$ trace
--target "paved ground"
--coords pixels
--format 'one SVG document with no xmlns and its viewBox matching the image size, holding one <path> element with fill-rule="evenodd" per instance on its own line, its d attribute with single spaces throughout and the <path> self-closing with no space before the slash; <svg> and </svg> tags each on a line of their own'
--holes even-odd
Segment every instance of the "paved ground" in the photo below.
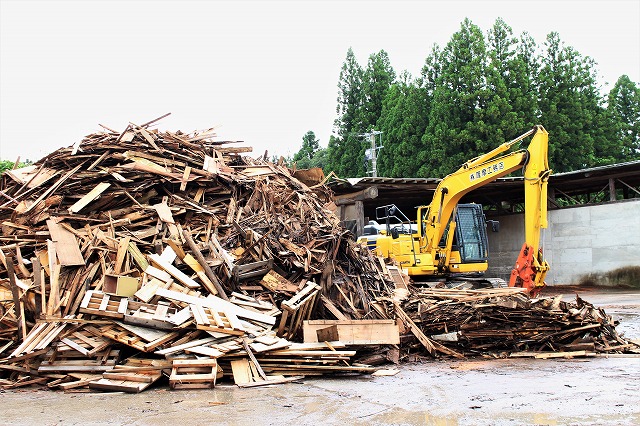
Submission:
<svg viewBox="0 0 640 426">
<path fill-rule="evenodd" d="M 288 424 L 305 425 L 375 425 L 382 424 L 415 425 L 560 425 L 571 424 L 640 425 L 640 358 L 626 357 L 602 358 L 559 360 L 510 359 L 500 360 L 435 361 L 401 366 L 401 372 L 393 377 L 362 376 L 325 379 L 306 379 L 302 382 L 264 388 L 242 389 L 229 385 L 201 391 L 171 391 L 161 388 L 135 395 L 119 394 L 73 394 L 36 390 L 11 391 L 1 395 L 0 423 L 50 425 L 65 424 L 122 424 L 145 425 L 173 424 L 274 425 Z M 640 338 L 640 293 L 611 290 L 580 290 L 580 295 L 623 321 L 617 329 L 631 338 Z"/>
</svg>

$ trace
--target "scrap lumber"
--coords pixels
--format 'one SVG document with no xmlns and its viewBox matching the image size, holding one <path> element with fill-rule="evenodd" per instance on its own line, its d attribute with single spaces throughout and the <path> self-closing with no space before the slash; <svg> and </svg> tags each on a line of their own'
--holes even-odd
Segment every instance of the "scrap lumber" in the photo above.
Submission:
<svg viewBox="0 0 640 426">
<path fill-rule="evenodd" d="M 188 133 L 150 128 L 158 119 L 140 125 L 128 122 L 120 132 L 108 128 L 86 136 L 69 147 L 56 150 L 29 167 L 10 171 L 0 176 L 0 296 L 0 383 L 9 387 L 43 385 L 66 390 L 84 388 L 138 392 L 165 371 L 168 375 L 174 361 L 201 358 L 207 366 L 179 366 L 172 383 L 211 387 L 221 380 L 237 380 L 242 387 L 281 383 L 314 375 L 373 372 L 377 368 L 353 362 L 363 349 L 378 351 L 364 359 L 375 360 L 387 357 L 384 346 L 392 345 L 390 359 L 402 359 L 401 351 L 453 356 L 506 356 L 510 353 L 559 354 L 593 353 L 630 354 L 640 346 L 618 334 L 611 316 L 584 301 L 534 300 L 514 289 L 491 289 L 484 292 L 415 288 L 396 265 L 389 265 L 358 244 L 334 213 L 335 201 L 323 177 L 301 181 L 305 173 L 295 173 L 283 164 L 240 155 L 251 148 L 225 146 L 233 142 L 216 140 L 214 128 Z M 138 364 L 122 363 L 120 354 L 140 353 Z M 300 343 L 314 338 L 323 342 Z"/>
</svg>

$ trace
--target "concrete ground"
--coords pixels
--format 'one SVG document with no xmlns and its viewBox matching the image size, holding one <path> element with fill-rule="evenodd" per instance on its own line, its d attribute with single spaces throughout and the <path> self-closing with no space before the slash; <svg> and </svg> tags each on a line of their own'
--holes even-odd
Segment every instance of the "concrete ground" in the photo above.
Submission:
<svg viewBox="0 0 640 426">
<path fill-rule="evenodd" d="M 0 424 L 73 425 L 100 425 L 115 424 L 148 425 L 180 424 L 267 425 L 371 425 L 386 424 L 409 425 L 568 425 L 580 424 L 615 425 L 640 425 L 640 357 L 626 356 L 551 360 L 526 359 L 442 361 L 400 365 L 400 374 L 392 377 L 354 376 L 349 377 L 305 379 L 301 382 L 262 388 L 241 389 L 231 385 L 219 385 L 214 390 L 172 391 L 165 387 L 148 390 L 140 394 L 68 393 L 30 389 L 5 392 L 0 398 Z M 617 329 L 629 338 L 640 339 L 640 293 L 615 290 L 582 290 L 578 292 L 586 300 L 604 308 L 609 314 L 623 321 Z M 571 300 L 574 295 L 567 295 L 564 300 Z"/>
</svg>

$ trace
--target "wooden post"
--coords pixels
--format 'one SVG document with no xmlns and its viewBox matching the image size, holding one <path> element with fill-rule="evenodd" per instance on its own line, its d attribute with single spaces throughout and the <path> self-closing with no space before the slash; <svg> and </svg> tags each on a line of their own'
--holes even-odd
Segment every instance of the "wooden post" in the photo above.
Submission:
<svg viewBox="0 0 640 426">
<path fill-rule="evenodd" d="M 615 179 L 611 178 L 609 178 L 609 201 L 616 201 L 616 196 Z"/>
<path fill-rule="evenodd" d="M 364 205 L 363 201 L 355 201 L 356 215 L 356 231 L 357 235 L 355 236 L 360 236 L 363 234 L 364 230 Z"/>
</svg>

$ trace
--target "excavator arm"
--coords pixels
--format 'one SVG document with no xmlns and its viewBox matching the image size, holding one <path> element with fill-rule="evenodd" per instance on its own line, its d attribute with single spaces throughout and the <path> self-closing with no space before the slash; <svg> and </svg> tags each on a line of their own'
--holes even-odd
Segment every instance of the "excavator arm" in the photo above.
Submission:
<svg viewBox="0 0 640 426">
<path fill-rule="evenodd" d="M 515 267 L 512 272 L 509 285 L 523 287 L 535 295 L 544 285 L 544 277 L 550 266 L 542 259 L 539 245 L 540 239 L 540 228 L 547 228 L 547 184 L 551 171 L 548 166 L 548 132 L 541 126 L 536 126 L 528 132 L 511 141 L 506 142 L 489 152 L 467 162 L 455 172 L 445 177 L 436 188 L 432 202 L 429 206 L 423 225 L 419 227 L 420 236 L 426 243 L 423 249 L 427 252 L 439 252 L 438 258 L 446 259 L 450 253 L 450 243 L 443 248 L 438 247 L 446 228 L 461 198 L 470 191 L 487 184 L 516 170 L 523 168 L 525 187 L 525 241 Z M 504 154 L 525 138 L 534 135 L 528 148 Z"/>
<path fill-rule="evenodd" d="M 551 172 L 548 165 L 548 134 L 542 126 L 538 126 L 539 129 L 528 147 L 529 160 L 524 169 L 525 201 L 525 239 L 515 266 L 511 274 L 509 286 L 526 288 L 533 296 L 537 295 L 545 285 L 544 279 L 549 268 L 548 264 L 543 258 L 540 243 L 540 230 L 547 227 L 547 185 Z"/>
</svg>

